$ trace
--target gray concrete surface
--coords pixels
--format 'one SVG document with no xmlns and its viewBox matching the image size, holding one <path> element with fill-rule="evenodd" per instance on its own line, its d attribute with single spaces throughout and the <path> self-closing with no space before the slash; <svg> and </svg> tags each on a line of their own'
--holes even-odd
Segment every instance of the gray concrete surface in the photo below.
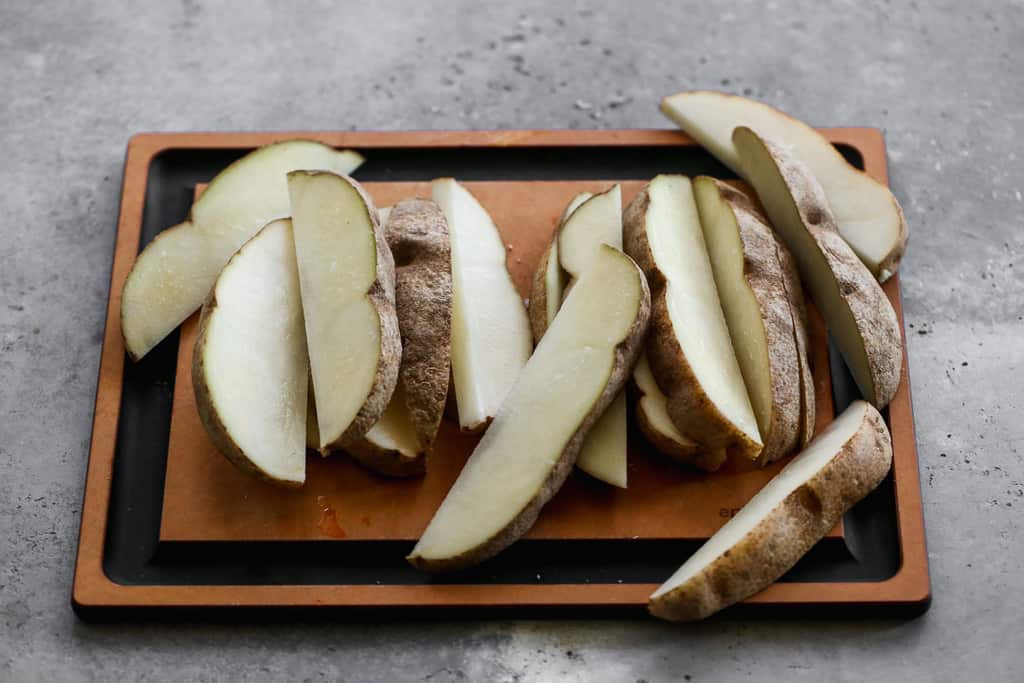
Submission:
<svg viewBox="0 0 1024 683">
<path fill-rule="evenodd" d="M 40 2 L 8 0 L 0 4 L 0 183 L 4 216 L 0 232 L 0 681 L 98 680 L 607 681 L 826 680 L 1020 680 L 1024 659 L 1021 607 L 1024 553 L 1019 542 L 1024 499 L 1024 341 L 1023 231 L 1024 150 L 1017 135 L 1024 126 L 1024 6 L 1018 2 L 734 2 L 730 3 L 612 2 L 394 2 Z M 125 143 L 137 131 L 667 126 L 654 106 L 662 94 L 694 87 L 723 88 L 764 98 L 816 124 L 876 125 L 886 130 L 894 186 L 911 226 L 911 247 L 902 269 L 935 601 L 930 613 L 914 621 L 717 621 L 681 629 L 647 621 L 561 620 L 352 625 L 85 625 L 69 609 L 69 594 Z"/>
</svg>

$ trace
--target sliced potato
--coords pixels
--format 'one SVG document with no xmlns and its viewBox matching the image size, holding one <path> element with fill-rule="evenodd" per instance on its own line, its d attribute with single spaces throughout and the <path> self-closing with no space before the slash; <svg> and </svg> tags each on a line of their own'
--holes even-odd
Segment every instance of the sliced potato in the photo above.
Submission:
<svg viewBox="0 0 1024 683">
<path fill-rule="evenodd" d="M 530 326 L 524 305 L 507 269 L 505 248 L 495 224 L 486 211 L 467 190 L 450 177 L 433 181 L 432 192 L 434 201 L 440 206 L 446 217 L 451 241 L 452 282 L 452 369 L 460 426 L 466 431 L 479 431 L 489 424 L 530 355 L 532 347 Z"/>
<path fill-rule="evenodd" d="M 305 480 L 305 445 L 308 362 L 291 222 L 286 219 L 272 222 L 250 239 L 229 261 L 216 280 L 203 310 L 193 357 L 193 383 L 199 415 L 215 447 L 240 469 L 273 483 L 288 486 L 300 486 Z"/>
<path fill-rule="evenodd" d="M 426 458 L 425 449 L 421 444 L 407 404 L 405 393 L 400 382 L 380 419 L 361 439 L 346 447 L 346 451 L 355 459 L 368 468 L 382 475 L 396 477 L 420 476 L 425 472 Z"/>
<path fill-rule="evenodd" d="M 745 174 L 755 188 L 775 229 L 794 257 L 801 276 L 844 358 L 863 396 L 880 409 L 890 402 L 900 382 L 902 355 L 900 326 L 892 306 L 878 283 L 839 234 L 825 194 L 810 169 L 778 144 L 760 137 L 749 128 L 739 127 L 733 137 Z"/>
<path fill-rule="evenodd" d="M 565 222 L 578 206 L 594 195 L 589 192 L 581 192 L 574 197 L 564 211 L 557 224 L 551 243 L 543 255 L 533 278 L 528 309 L 529 318 L 535 342 L 539 342 L 547 327 L 553 320 L 561 304 L 567 277 L 560 263 L 558 252 L 558 235 Z"/>
<path fill-rule="evenodd" d="M 615 398 L 597 421 L 585 440 L 576 461 L 576 467 L 598 480 L 619 488 L 628 488 L 628 416 L 625 388 Z"/>
<path fill-rule="evenodd" d="M 717 288 L 734 348 L 764 445 L 758 461 L 764 465 L 792 452 L 799 443 L 802 405 L 801 364 L 796 339 L 797 331 L 779 252 L 782 247 L 749 198 L 743 192 L 710 177 L 702 176 L 694 180 L 694 191 Z"/>
<path fill-rule="evenodd" d="M 599 252 L 603 243 L 622 250 L 622 220 L 621 187 L 617 183 L 604 192 L 591 196 L 574 208 L 570 207 L 569 215 L 557 234 L 559 260 L 564 271 L 572 278 L 579 278 Z"/>
<path fill-rule="evenodd" d="M 812 128 L 774 108 L 756 101 L 719 92 L 696 91 L 679 93 L 662 100 L 662 111 L 721 161 L 742 176 L 747 178 L 732 138 L 732 131 L 739 126 L 745 126 L 787 147 L 795 158 L 806 164 L 821 184 L 835 216 L 839 232 L 858 256 L 882 282 L 896 271 L 906 246 L 908 231 L 903 212 L 890 189 L 848 163 L 829 141 Z"/>
<path fill-rule="evenodd" d="M 534 290 L 540 289 L 537 307 L 531 313 L 531 323 L 538 341 L 557 311 L 561 301 L 548 297 L 558 291 L 564 297 L 600 250 L 601 245 L 606 244 L 621 250 L 622 242 L 622 228 L 621 187 L 617 184 L 600 194 L 580 193 L 570 202 L 556 231 L 550 247 L 537 271 Z M 627 406 L 624 393 L 613 401 L 586 439 L 577 460 L 578 467 L 597 479 L 621 488 L 627 486 Z M 551 276 L 552 265 L 549 259 L 557 257 L 559 263 L 554 266 L 563 279 L 554 285 Z M 544 312 L 538 314 L 543 301 Z"/>
<path fill-rule="evenodd" d="M 314 141 L 292 140 L 262 147 L 237 160 L 218 174 L 192 206 L 187 220 L 160 233 L 139 255 L 124 285 L 121 302 L 121 322 L 126 351 L 133 360 L 141 358 L 202 305 L 221 269 L 238 248 L 269 222 L 291 215 L 285 178 L 289 171 L 305 168 L 323 169 L 340 173 L 351 173 L 364 159 L 352 150 L 338 151 Z"/>
<path fill-rule="evenodd" d="M 395 307 L 394 262 L 377 219 L 377 212 L 366 192 L 351 178 L 321 171 L 296 171 L 288 174 L 298 271 L 321 449 L 324 454 L 356 442 L 380 419 L 396 386 L 402 349 Z"/>
<path fill-rule="evenodd" d="M 634 362 L 649 319 L 649 291 L 641 272 L 627 256 L 611 247 L 604 247 L 577 283 L 464 468 L 408 558 L 415 567 L 431 571 L 452 570 L 470 566 L 495 555 L 529 530 L 546 502 L 557 492 L 569 474 L 585 436 L 620 390 Z"/>
<path fill-rule="evenodd" d="M 702 448 L 699 444 L 681 433 L 672 422 L 667 411 L 667 398 L 657 385 L 645 354 L 641 354 L 634 369 L 633 381 L 639 395 L 635 411 L 637 426 L 647 439 L 659 452 L 676 460 L 703 470 L 712 471 L 718 470 L 727 458 L 725 449 L 710 450 Z"/>
<path fill-rule="evenodd" d="M 762 441 L 731 340 L 716 288 L 689 178 L 677 175 L 659 175 L 628 206 L 624 215 L 624 241 L 626 253 L 633 257 L 645 272 L 652 291 L 652 326 L 646 345 L 646 352 L 657 383 L 668 399 L 667 410 L 678 430 L 711 451 L 733 446 L 744 456 L 754 460 L 761 451 Z"/>
<path fill-rule="evenodd" d="M 348 447 L 348 452 L 365 465 L 383 474 L 393 476 L 421 475 L 425 470 L 425 459 L 434 442 L 442 418 L 447 397 L 451 372 L 451 265 L 447 223 L 441 209 L 431 200 L 410 199 L 393 206 L 384 230 L 396 264 L 395 284 L 397 315 L 402 338 L 402 356 L 397 387 L 381 420 L 358 442 Z"/>
<path fill-rule="evenodd" d="M 801 406 L 801 419 L 799 443 L 802 449 L 813 438 L 816 425 L 816 395 L 815 380 L 810 362 L 810 346 L 808 326 L 808 316 L 804 294 L 800 284 L 798 271 L 795 261 L 789 251 L 780 243 L 778 252 L 784 275 L 784 281 L 786 292 L 794 322 L 795 341 L 800 364 Z"/>
<path fill-rule="evenodd" d="M 685 621 L 701 619 L 759 592 L 779 578 L 836 525 L 844 513 L 878 486 L 890 469 L 892 458 L 891 438 L 883 418 L 871 405 L 857 400 L 818 436 L 694 554 L 650 597 L 648 609 L 654 616 L 673 621 Z"/>
</svg>

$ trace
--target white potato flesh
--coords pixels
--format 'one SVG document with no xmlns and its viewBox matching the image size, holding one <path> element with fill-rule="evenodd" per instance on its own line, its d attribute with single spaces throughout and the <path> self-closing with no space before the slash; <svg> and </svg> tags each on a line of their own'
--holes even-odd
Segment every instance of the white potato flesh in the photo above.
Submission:
<svg viewBox="0 0 1024 683">
<path fill-rule="evenodd" d="M 626 488 L 628 483 L 628 438 L 627 405 L 625 392 L 621 392 L 606 409 L 586 437 L 576 463 L 578 468 L 599 480 L 619 488 Z"/>
<path fill-rule="evenodd" d="M 484 544 L 508 526 L 540 493 L 553 467 L 558 463 L 567 444 L 604 391 L 613 370 L 617 346 L 626 339 L 639 314 L 643 295 L 640 272 L 627 256 L 606 248 L 573 288 L 552 326 L 548 329 L 495 418 L 471 456 L 411 555 L 428 560 L 455 558 Z"/>
<path fill-rule="evenodd" d="M 651 596 L 652 600 L 673 590 L 690 579 L 733 547 L 756 528 L 761 521 L 799 487 L 813 477 L 835 457 L 860 428 L 869 405 L 862 401 L 855 401 L 808 445 L 806 449 L 796 456 L 730 520 L 722 527 L 663 584 Z"/>
<path fill-rule="evenodd" d="M 245 245 L 223 270 L 216 282 L 215 294 L 216 304 L 206 321 L 202 350 L 205 382 L 212 406 L 229 437 L 256 469 L 273 479 L 301 484 L 305 477 L 306 402 L 308 365 L 297 269 L 290 220 L 272 222 Z"/>
<path fill-rule="evenodd" d="M 682 434 L 674 424 L 669 416 L 667 409 L 667 398 L 657 385 L 650 367 L 646 354 L 642 354 L 639 358 L 633 372 L 633 378 L 642 395 L 639 400 L 637 410 L 643 413 L 649 425 L 663 436 L 677 443 L 684 448 L 696 448 L 696 443 Z"/>
<path fill-rule="evenodd" d="M 296 140 L 266 146 L 246 155 L 219 173 L 192 207 L 187 221 L 162 232 L 140 253 L 124 287 L 121 304 L 122 328 L 126 349 L 133 358 L 141 358 L 202 305 L 221 269 L 238 248 L 267 223 L 291 215 L 285 175 L 292 170 L 312 168 L 350 174 L 364 159 L 353 151 L 338 151 L 314 141 Z"/>
<path fill-rule="evenodd" d="M 557 254 L 562 267 L 574 280 L 587 270 L 603 244 L 622 250 L 622 218 L 621 187 L 617 184 L 597 195 L 581 194 L 576 196 L 565 212 L 566 217 L 558 234 Z M 627 487 L 627 416 L 625 396 L 620 394 L 611 404 L 588 435 L 577 460 L 577 466 L 592 476 L 611 485 L 623 488 Z M 552 300 L 549 294 L 549 307 Z"/>
<path fill-rule="evenodd" d="M 772 424 L 773 399 L 767 335 L 762 318 L 760 306 L 744 274 L 744 251 L 737 221 L 732 209 L 721 196 L 715 181 L 698 179 L 693 185 L 705 238 L 718 292 L 736 356 L 761 433 L 766 434 Z"/>
<path fill-rule="evenodd" d="M 561 305 L 566 282 L 566 275 L 560 262 L 558 245 L 559 241 L 557 234 L 551 244 L 545 271 L 546 319 L 547 325 L 551 324 Z M 581 192 L 574 197 L 564 211 L 557 227 L 558 231 L 578 206 L 593 196 L 591 192 Z"/>
<path fill-rule="evenodd" d="M 373 388 L 381 355 L 381 324 L 379 315 L 366 294 L 377 279 L 375 229 L 368 205 L 349 179 L 329 173 L 299 173 L 288 175 L 294 227 L 295 244 L 321 449 L 336 442 L 350 425 Z"/>
<path fill-rule="evenodd" d="M 380 419 L 364 436 L 365 441 L 383 451 L 394 451 L 409 459 L 417 457 L 420 453 L 420 446 L 410 414 L 406 406 L 404 391 L 399 383 L 388 405 Z"/>
<path fill-rule="evenodd" d="M 722 415 L 753 442 L 761 444 L 761 437 L 732 344 L 718 294 L 704 239 L 690 180 L 684 176 L 663 175 L 655 178 L 649 185 L 650 202 L 646 218 L 649 243 L 658 268 L 667 277 L 668 289 L 666 298 L 670 321 L 681 348 L 703 390 Z"/>
<path fill-rule="evenodd" d="M 893 273 L 880 269 L 880 265 L 895 251 L 900 250 L 905 224 L 897 202 L 888 188 L 849 164 L 830 142 L 814 129 L 770 106 L 753 100 L 714 92 L 687 92 L 665 98 L 662 105 L 663 112 L 723 163 L 742 176 L 738 153 L 732 141 L 733 129 L 744 125 L 763 136 L 789 146 L 794 156 L 808 165 L 824 189 L 830 205 L 836 217 L 840 233 L 858 256 L 881 281 L 886 279 Z"/>
<path fill-rule="evenodd" d="M 586 269 L 590 262 L 598 252 L 601 244 L 606 244 L 622 250 L 622 218 L 621 187 L 617 184 L 605 192 L 592 196 L 584 201 L 572 210 L 559 233 L 558 244 L 559 259 L 564 270 L 572 277 L 579 277 Z"/>
<path fill-rule="evenodd" d="M 483 427 L 495 414 L 531 354 L 532 338 L 526 310 L 507 269 L 505 247 L 496 226 L 487 212 L 467 190 L 451 178 L 434 180 L 432 186 L 433 199 L 444 212 L 450 231 L 452 272 L 452 317 L 451 362 L 460 424 L 463 429 L 474 430 Z"/>
</svg>

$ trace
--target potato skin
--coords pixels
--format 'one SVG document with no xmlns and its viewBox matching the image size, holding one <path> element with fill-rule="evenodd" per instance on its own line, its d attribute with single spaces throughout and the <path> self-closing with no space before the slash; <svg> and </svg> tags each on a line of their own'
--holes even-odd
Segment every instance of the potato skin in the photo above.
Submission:
<svg viewBox="0 0 1024 683">
<path fill-rule="evenodd" d="M 716 188 L 736 219 L 744 255 L 743 276 L 759 307 L 768 347 L 768 358 L 772 397 L 772 412 L 768 428 L 762 430 L 763 449 L 758 457 L 758 464 L 765 465 L 793 452 L 797 445 L 801 430 L 801 367 L 796 339 L 795 322 L 779 251 L 781 244 L 767 224 L 766 220 L 744 192 L 715 179 L 708 179 Z"/>
<path fill-rule="evenodd" d="M 533 276 L 528 309 L 528 316 L 535 344 L 539 344 L 548 326 L 547 313 L 548 294 L 546 279 L 546 272 L 553 254 L 558 234 L 557 229 L 551 242 L 545 250 L 538 264 Z"/>
<path fill-rule="evenodd" d="M 451 257 L 448 226 L 441 208 L 431 200 L 415 198 L 403 201 L 393 207 L 384 232 L 396 261 L 396 294 L 397 312 L 403 351 L 398 380 L 404 388 L 407 405 L 422 448 L 429 449 L 435 439 L 443 414 L 451 373 L 451 330 L 452 296 Z"/>
<path fill-rule="evenodd" d="M 437 560 L 410 555 L 407 559 L 416 568 L 431 572 L 441 572 L 454 571 L 472 566 L 498 554 L 525 534 L 535 523 L 540 511 L 561 487 L 572 470 L 586 436 L 625 384 L 639 355 L 650 318 L 650 292 L 642 273 L 637 267 L 637 274 L 641 288 L 641 295 L 637 316 L 626 336 L 616 347 L 612 369 L 603 391 L 564 448 L 544 483 L 535 497 L 508 525 L 489 539 L 474 548 L 454 557 Z"/>
<path fill-rule="evenodd" d="M 639 266 L 646 276 L 651 292 L 651 322 L 645 349 L 656 381 L 667 398 L 667 409 L 670 417 L 679 430 L 708 449 L 715 451 L 731 447 L 751 459 L 756 458 L 762 445 L 751 440 L 731 423 L 712 402 L 701 386 L 676 337 L 668 311 L 667 300 L 668 281 L 658 268 L 646 234 L 646 215 L 650 200 L 648 189 L 644 188 L 626 208 L 623 217 L 623 238 L 624 250 Z"/>
<path fill-rule="evenodd" d="M 902 338 L 900 325 L 892 306 L 877 280 L 841 236 L 823 188 L 804 163 L 794 158 L 785 148 L 771 140 L 761 138 L 747 128 L 738 128 L 733 135 L 751 136 L 759 140 L 774 162 L 791 196 L 804 226 L 814 239 L 831 269 L 840 293 L 854 320 L 864 347 L 873 387 L 860 387 L 867 400 L 880 409 L 888 405 L 900 384 L 902 369 Z"/>
<path fill-rule="evenodd" d="M 384 231 L 395 262 L 395 298 L 402 345 L 402 355 L 397 384 L 404 389 L 405 405 L 417 435 L 418 453 L 413 457 L 394 449 L 381 448 L 364 437 L 347 447 L 347 452 L 366 467 L 386 476 L 399 477 L 419 476 L 425 473 L 425 460 L 433 445 L 444 411 L 451 373 L 451 328 L 452 286 L 449 232 L 445 217 L 439 206 L 431 200 L 416 198 L 405 200 L 392 207 Z"/>
<path fill-rule="evenodd" d="M 637 426 L 642 434 L 659 453 L 686 465 L 708 472 L 716 472 L 727 459 L 726 449 L 710 450 L 702 447 L 695 442 L 685 444 L 668 437 L 653 426 L 645 413 L 639 406 L 639 395 L 643 394 L 642 390 L 634 383 L 634 389 L 638 396 L 634 412 Z"/>
<path fill-rule="evenodd" d="M 892 455 L 891 439 L 883 418 L 869 403 L 860 402 L 865 412 L 861 426 L 841 448 L 838 454 L 813 477 L 798 487 L 735 545 L 677 588 L 649 602 L 648 610 L 653 616 L 672 621 L 691 621 L 705 618 L 760 591 L 778 579 L 837 524 L 844 513 L 878 486 L 890 470 Z"/>
<path fill-rule="evenodd" d="M 366 399 L 349 426 L 335 441 L 324 446 L 320 451 L 325 455 L 333 451 L 342 449 L 358 441 L 379 420 L 387 406 L 397 383 L 402 354 L 402 347 L 395 302 L 395 263 L 378 218 L 378 213 L 372 199 L 360 184 L 348 176 L 339 176 L 352 185 L 361 196 L 368 211 L 368 216 L 374 231 L 376 258 L 376 278 L 366 295 L 377 312 L 380 323 L 380 351 L 374 383 Z M 312 174 L 320 172 L 306 172 Z"/>
<path fill-rule="evenodd" d="M 804 448 L 813 438 L 816 424 L 816 391 L 810 356 L 810 346 L 808 328 L 808 318 L 805 295 L 802 290 L 796 265 L 792 255 L 781 241 L 777 241 L 779 260 L 783 270 L 784 284 L 794 323 L 794 336 L 800 365 L 801 413 L 799 447 Z"/>
<path fill-rule="evenodd" d="M 381 448 L 365 439 L 348 447 L 347 452 L 363 466 L 381 475 L 396 478 L 408 478 L 422 476 L 426 473 L 426 453 L 421 451 L 412 458 L 396 449 Z"/>
</svg>

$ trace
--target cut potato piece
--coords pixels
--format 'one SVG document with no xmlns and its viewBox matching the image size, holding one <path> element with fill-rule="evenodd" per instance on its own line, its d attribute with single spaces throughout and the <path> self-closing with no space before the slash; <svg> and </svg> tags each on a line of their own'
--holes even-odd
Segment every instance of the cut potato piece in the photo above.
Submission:
<svg viewBox="0 0 1024 683">
<path fill-rule="evenodd" d="M 794 259 L 787 249 L 779 242 L 779 256 L 783 270 L 785 287 L 795 325 L 794 327 L 796 346 L 800 363 L 801 407 L 801 421 L 799 442 L 802 449 L 813 438 L 816 425 L 816 394 L 815 381 L 810 363 L 810 348 L 806 302 L 799 278 L 798 270 Z"/>
<path fill-rule="evenodd" d="M 266 226 L 234 255 L 220 273 L 204 307 L 193 355 L 193 381 L 198 412 L 214 446 L 240 469 L 268 481 L 287 486 L 300 486 L 305 480 L 305 445 L 308 362 L 291 222 L 280 219 Z"/>
<path fill-rule="evenodd" d="M 401 357 L 401 344 L 395 308 L 394 264 L 371 200 L 353 179 L 320 171 L 297 171 L 288 174 L 297 261 L 321 450 L 323 454 L 356 442 L 380 419 L 395 389 Z"/>
<path fill-rule="evenodd" d="M 649 317 L 649 292 L 641 272 L 629 258 L 611 247 L 605 247 L 579 280 L 506 399 L 408 559 L 418 568 L 434 571 L 459 569 L 482 561 L 503 550 L 531 528 L 543 506 L 557 492 L 569 474 L 585 436 L 618 393 L 635 360 Z"/>
<path fill-rule="evenodd" d="M 558 255 L 562 268 L 572 278 L 579 278 L 598 253 L 603 243 L 622 250 L 622 221 L 621 188 L 617 183 L 604 192 L 590 197 L 571 210 L 568 217 L 557 234 L 558 246 Z"/>
<path fill-rule="evenodd" d="M 685 621 L 701 619 L 760 591 L 778 579 L 837 524 L 844 513 L 878 486 L 891 468 L 892 452 L 890 436 L 882 416 L 865 401 L 855 401 L 695 553 L 650 597 L 648 609 L 654 616 L 673 621 Z"/>
<path fill-rule="evenodd" d="M 577 467 L 591 476 L 610 485 L 626 489 L 628 482 L 628 414 L 624 388 L 600 417 L 584 441 L 576 462 Z"/>
<path fill-rule="evenodd" d="M 433 445 L 443 414 L 450 381 L 451 281 L 450 249 L 447 224 L 441 209 L 431 200 L 410 199 L 393 206 L 384 231 L 396 263 L 395 287 L 398 322 L 402 338 L 402 356 L 397 387 L 382 418 L 360 441 L 346 449 L 359 461 L 382 474 L 393 476 L 412 476 L 425 472 L 425 457 Z"/>
<path fill-rule="evenodd" d="M 746 178 L 731 134 L 737 126 L 748 126 L 759 134 L 785 145 L 797 159 L 806 164 L 821 184 L 836 218 L 839 232 L 869 269 L 883 282 L 895 272 L 906 247 L 908 231 L 902 210 L 890 189 L 848 163 L 829 141 L 811 127 L 768 105 L 749 99 L 717 92 L 698 91 L 681 93 L 664 98 L 661 107 L 666 115 L 725 164 Z"/>
<path fill-rule="evenodd" d="M 557 224 L 551 243 L 541 258 L 533 279 L 528 310 L 529 319 L 534 339 L 537 343 L 554 318 L 561 304 L 567 277 L 560 263 L 558 252 L 558 237 L 564 223 L 580 204 L 594 195 L 589 192 L 581 192 L 574 197 L 564 211 Z"/>
<path fill-rule="evenodd" d="M 736 129 L 734 140 L 747 176 L 755 188 L 775 229 L 794 257 L 803 280 L 843 356 L 863 396 L 880 409 L 890 402 L 900 382 L 902 354 L 900 325 L 892 306 L 878 283 L 839 235 L 824 192 L 807 166 L 793 157 L 778 144 L 759 137 L 749 127 Z"/>
<path fill-rule="evenodd" d="M 532 351 L 531 332 L 525 308 L 507 269 L 505 248 L 498 230 L 487 212 L 467 190 L 451 178 L 434 180 L 432 188 L 433 199 L 440 206 L 446 217 L 451 241 L 452 283 L 452 369 L 460 426 L 466 431 L 477 431 L 486 427 L 494 416 Z"/>
<path fill-rule="evenodd" d="M 733 348 L 715 284 L 689 179 L 684 176 L 659 175 L 628 206 L 624 215 L 624 242 L 626 251 L 644 270 L 652 291 L 652 328 L 646 344 L 646 351 L 655 379 L 667 398 L 668 413 L 679 430 L 706 448 L 714 450 L 734 446 L 743 456 L 753 459 L 761 452 L 762 444 L 756 421 Z"/>
<path fill-rule="evenodd" d="M 420 476 L 425 472 L 425 451 L 420 442 L 408 408 L 405 394 L 399 382 L 392 398 L 379 421 L 361 438 L 345 449 L 355 459 L 368 468 L 380 474 L 396 477 Z"/>
<path fill-rule="evenodd" d="M 621 188 L 617 184 L 600 194 L 583 193 L 577 194 L 564 211 L 549 248 L 536 272 L 530 310 L 531 325 L 538 342 L 555 315 L 564 297 L 604 244 L 620 249 L 622 245 Z M 577 466 L 595 478 L 621 488 L 627 485 L 627 408 L 624 392 L 611 405 L 592 430 L 585 442 L 577 460 Z"/>
<path fill-rule="evenodd" d="M 764 465 L 792 452 L 799 442 L 801 415 L 801 368 L 794 319 L 779 250 L 784 249 L 747 196 L 742 191 L 703 175 L 694 181 L 694 191 L 717 288 L 733 345 L 764 445 L 758 461 Z"/>
<path fill-rule="evenodd" d="M 639 395 L 635 412 L 638 427 L 647 439 L 659 452 L 676 460 L 703 470 L 712 471 L 719 469 L 726 459 L 725 449 L 710 450 L 704 449 L 697 443 L 680 432 L 672 422 L 667 411 L 667 398 L 657 385 L 652 374 L 646 355 L 642 354 L 638 360 L 633 373 L 633 380 Z"/>
<path fill-rule="evenodd" d="M 353 151 L 338 151 L 314 141 L 294 140 L 274 144 L 258 149 L 236 161 L 219 173 L 192 206 L 187 220 L 160 233 L 139 255 L 124 285 L 121 302 L 121 322 L 126 351 L 134 361 L 146 354 L 197 309 L 207 297 L 220 270 L 242 244 L 270 221 L 290 216 L 285 176 L 290 171 L 307 167 L 350 174 L 364 159 Z"/>
<path fill-rule="evenodd" d="M 567 293 L 601 250 L 603 244 L 622 250 L 622 220 L 621 187 L 617 183 L 604 192 L 587 197 L 584 201 L 577 203 L 582 195 L 578 195 L 566 210 L 567 218 L 556 235 L 557 251 L 562 268 L 571 277 L 566 289 Z M 606 483 L 622 488 L 627 486 L 628 453 L 627 440 L 628 425 L 626 400 L 624 390 L 612 403 L 601 417 L 584 442 L 576 463 L 581 470 Z"/>
</svg>

